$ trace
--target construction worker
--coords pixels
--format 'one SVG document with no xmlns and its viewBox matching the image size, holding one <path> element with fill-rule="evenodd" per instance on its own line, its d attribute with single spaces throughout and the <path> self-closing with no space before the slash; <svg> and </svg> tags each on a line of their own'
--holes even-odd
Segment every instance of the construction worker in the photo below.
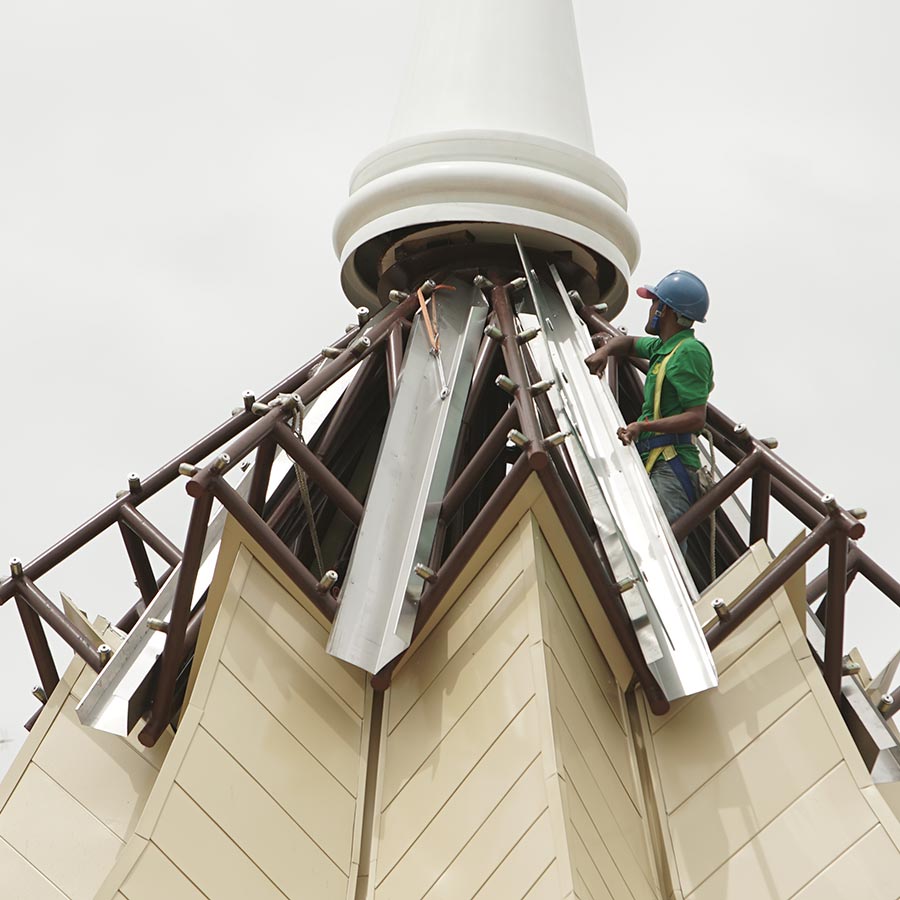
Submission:
<svg viewBox="0 0 900 900">
<path fill-rule="evenodd" d="M 643 406 L 638 420 L 618 430 L 618 438 L 626 445 L 634 443 L 640 452 L 667 519 L 671 523 L 681 516 L 697 498 L 700 457 L 694 436 L 705 427 L 707 398 L 713 387 L 713 367 L 709 350 L 695 337 L 692 325 L 704 321 L 709 307 L 708 291 L 702 281 L 690 272 L 678 270 L 666 276 L 654 286 L 643 286 L 636 291 L 639 296 L 652 302 L 645 330 L 650 337 L 617 336 L 611 339 L 586 359 L 589 370 L 601 376 L 610 356 L 633 356 L 649 360 L 650 366 L 646 380 Z"/>
</svg>

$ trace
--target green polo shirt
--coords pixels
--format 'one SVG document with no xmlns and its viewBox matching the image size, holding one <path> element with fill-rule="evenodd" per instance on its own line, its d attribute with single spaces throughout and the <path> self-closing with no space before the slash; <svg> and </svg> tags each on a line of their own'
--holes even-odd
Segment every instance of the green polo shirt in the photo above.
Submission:
<svg viewBox="0 0 900 900">
<path fill-rule="evenodd" d="M 645 384 L 644 401 L 639 421 L 652 419 L 656 381 L 656 376 L 662 359 L 683 341 L 683 345 L 669 361 L 666 367 L 660 403 L 660 419 L 682 413 L 688 409 L 706 404 L 709 395 L 713 388 L 713 369 L 711 356 L 705 345 L 695 338 L 693 328 L 678 333 L 664 342 L 658 337 L 637 337 L 634 342 L 634 356 L 649 360 L 650 365 Z M 691 444 L 675 448 L 686 466 L 697 469 L 700 465 L 699 450 Z M 642 432 L 638 439 L 643 440 L 652 436 L 652 432 Z M 645 461 L 649 454 L 641 454 Z"/>
</svg>

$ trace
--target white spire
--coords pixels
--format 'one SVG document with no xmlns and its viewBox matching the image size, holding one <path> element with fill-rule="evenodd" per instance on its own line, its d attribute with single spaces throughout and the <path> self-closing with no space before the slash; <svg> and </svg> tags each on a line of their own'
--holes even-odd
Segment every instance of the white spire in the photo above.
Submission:
<svg viewBox="0 0 900 900">
<path fill-rule="evenodd" d="M 600 280 L 602 297 L 614 313 L 624 304 L 628 278 L 639 257 L 638 234 L 626 212 L 627 197 L 623 180 L 595 155 L 571 0 L 420 0 L 419 26 L 408 76 L 403 84 L 388 144 L 363 160 L 351 179 L 350 198 L 338 215 L 334 231 L 335 248 L 341 260 L 343 288 L 354 305 L 381 306 L 377 293 L 383 252 L 403 235 L 438 223 L 467 223 L 499 223 L 491 232 L 491 240 L 511 240 L 515 230 L 542 249 L 587 250 L 611 263 L 615 271 Z"/>
</svg>

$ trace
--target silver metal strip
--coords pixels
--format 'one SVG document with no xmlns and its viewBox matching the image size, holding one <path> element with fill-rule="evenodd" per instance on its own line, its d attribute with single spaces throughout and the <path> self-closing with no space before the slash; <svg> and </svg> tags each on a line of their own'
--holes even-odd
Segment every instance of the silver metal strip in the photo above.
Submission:
<svg viewBox="0 0 900 900">
<path fill-rule="evenodd" d="M 464 407 L 472 381 L 476 356 L 489 306 L 479 290 L 454 278 L 451 291 L 439 290 L 429 302 L 437 312 L 440 354 L 433 354 L 420 312 L 416 318 L 376 466 L 327 649 L 332 655 L 374 674 L 409 646 L 424 582 L 414 569 L 429 560 L 442 500 L 446 490 Z"/>
<path fill-rule="evenodd" d="M 671 700 L 716 686 L 715 665 L 692 607 L 698 594 L 635 447 L 623 447 L 615 434 L 624 421 L 605 381 L 591 376 L 583 360 L 594 350 L 587 329 L 575 312 L 555 267 L 549 267 L 558 291 L 546 293 L 519 246 L 542 331 L 542 378 L 556 382 L 549 395 L 561 427 L 572 432 L 566 446 L 617 581 L 634 579 L 634 586 L 622 594 L 645 657 L 667 698 Z"/>
</svg>

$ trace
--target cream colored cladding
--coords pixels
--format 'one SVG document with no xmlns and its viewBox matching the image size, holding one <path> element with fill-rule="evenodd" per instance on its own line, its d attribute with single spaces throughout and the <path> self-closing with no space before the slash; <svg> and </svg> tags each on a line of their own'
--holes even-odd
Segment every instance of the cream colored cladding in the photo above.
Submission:
<svg viewBox="0 0 900 900">
<path fill-rule="evenodd" d="M 693 900 L 763 900 L 767 898 L 896 900 L 900 894 L 900 826 L 872 782 L 814 663 L 790 599 L 782 589 L 713 652 L 721 680 L 717 689 L 675 703 L 669 715 L 656 719 L 642 710 L 653 787 L 657 792 L 670 881 L 679 896 Z M 717 595 L 730 602 L 771 561 L 767 550 L 758 544 L 704 595 L 697 612 L 710 618 L 709 601 Z"/>
<path fill-rule="evenodd" d="M 152 796 L 130 842 L 99 893 L 97 900 L 158 898 L 313 898 L 352 898 L 355 889 L 371 693 L 365 675 L 325 654 L 326 623 L 255 545 L 229 519 L 211 594 L 207 626 L 201 640 L 202 659 L 175 739 Z"/>
<path fill-rule="evenodd" d="M 572 591 L 541 534 L 539 522 L 559 535 L 558 525 L 539 494 L 518 524 L 500 526 L 508 534 L 424 640 L 417 643 L 398 669 L 385 696 L 372 855 L 358 898 L 511 898 L 530 897 L 657 898 L 622 694 Z"/>
<path fill-rule="evenodd" d="M 0 787 L 0 895 L 7 900 L 91 900 L 132 831 L 154 784 L 172 737 L 167 733 L 151 751 L 132 740 L 81 727 L 74 709 L 95 676 L 78 658 L 68 667 Z M 119 638 L 111 628 L 102 629 L 105 641 L 115 647 Z"/>
</svg>

